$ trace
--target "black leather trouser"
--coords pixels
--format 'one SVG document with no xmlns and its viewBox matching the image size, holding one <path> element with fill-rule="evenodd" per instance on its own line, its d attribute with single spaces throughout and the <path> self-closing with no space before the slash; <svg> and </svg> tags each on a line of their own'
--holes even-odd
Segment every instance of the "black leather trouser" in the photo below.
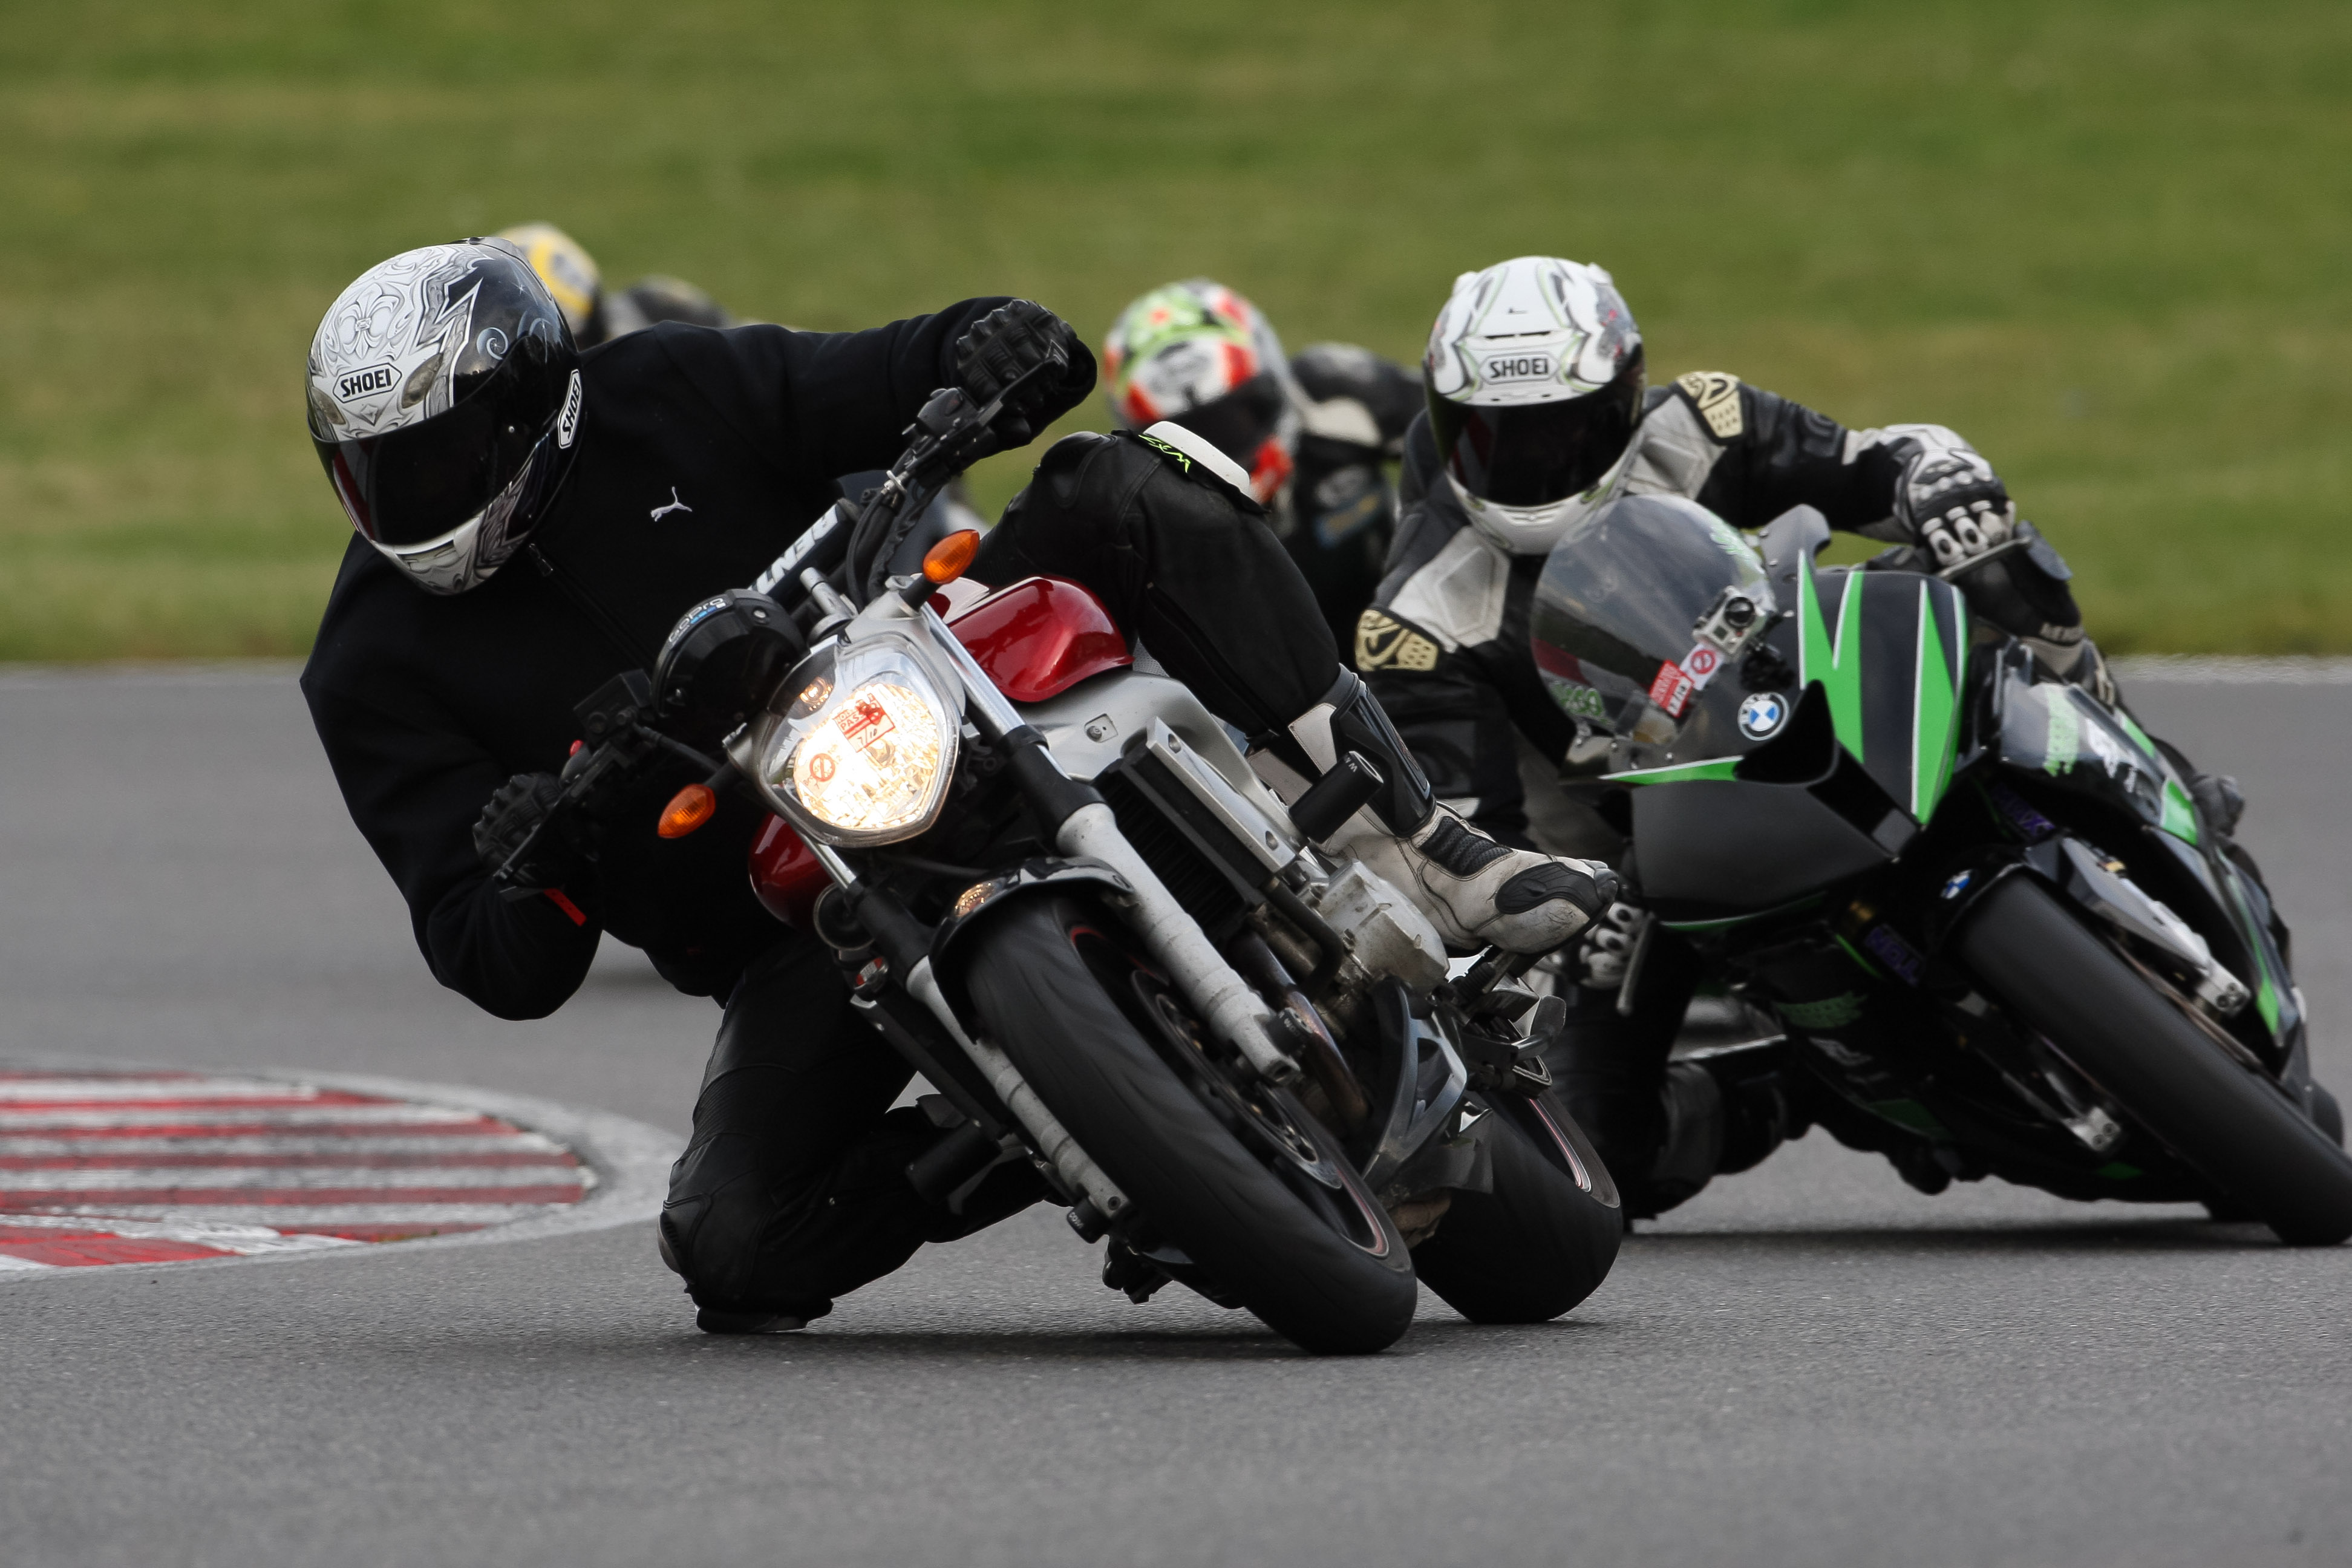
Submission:
<svg viewBox="0 0 2352 1568">
<path fill-rule="evenodd" d="M 977 581 L 1000 586 L 1034 573 L 1072 578 L 1095 592 L 1131 638 L 1139 638 L 1171 676 L 1185 682 L 1211 710 L 1252 736 L 1276 732 L 1325 698 L 1340 668 L 1339 647 L 1308 584 L 1254 503 L 1237 503 L 1216 483 L 1187 479 L 1130 438 L 1072 437 L 1057 446 L 982 546 L 971 572 Z"/>
<path fill-rule="evenodd" d="M 724 1311 L 821 1316 L 835 1298 L 898 1268 L 923 1244 L 966 1236 L 1045 1195 L 1042 1183 L 1026 1166 L 1000 1166 L 957 1215 L 919 1196 L 905 1174 L 908 1164 L 941 1135 L 919 1110 L 889 1108 L 912 1078 L 911 1068 L 851 1009 L 848 991 L 829 952 L 812 937 L 792 932 L 751 963 L 731 993 L 696 1103 L 691 1142 L 674 1167 L 660 1225 L 669 1251 L 697 1304 Z"/>
</svg>

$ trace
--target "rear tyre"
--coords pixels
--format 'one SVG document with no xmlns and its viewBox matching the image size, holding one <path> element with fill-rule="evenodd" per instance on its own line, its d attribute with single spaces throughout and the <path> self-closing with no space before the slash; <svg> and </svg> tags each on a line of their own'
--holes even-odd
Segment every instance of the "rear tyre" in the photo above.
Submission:
<svg viewBox="0 0 2352 1568">
<path fill-rule="evenodd" d="M 1556 1093 L 1549 1089 L 1534 1100 L 1502 1096 L 1481 1121 L 1492 1157 L 1493 1190 L 1487 1193 L 1455 1192 L 1435 1235 L 1412 1251 L 1419 1278 L 1464 1317 L 1481 1324 L 1526 1324 L 1558 1319 L 1590 1296 L 1608 1275 L 1618 1251 L 1625 1223 L 1612 1181 Z"/>
<path fill-rule="evenodd" d="M 1147 973 L 1124 956 L 1117 927 L 1086 905 L 1061 897 L 1022 900 L 1003 910 L 975 940 L 965 982 L 989 1033 L 1054 1114 L 1137 1205 L 1149 1224 L 1267 1325 L 1314 1353 L 1365 1353 L 1388 1347 L 1407 1331 L 1417 1301 L 1413 1268 L 1402 1237 L 1323 1131 L 1288 1095 L 1257 1091 L 1254 1110 L 1193 1072 L 1181 1074 L 1143 1033 L 1149 985 L 1122 987 L 1121 979 Z M 1263 1135 L 1238 1120 L 1262 1111 L 1273 1131 Z"/>
<path fill-rule="evenodd" d="M 2230 1058 L 2030 877 L 2009 876 L 1985 895 L 1958 934 L 1958 951 L 1978 979 L 2117 1101 L 2136 1121 L 2222 1191 L 2225 1211 L 2258 1218 L 2291 1245 L 2336 1245 L 2352 1235 L 2352 1161 L 2277 1085 Z"/>
</svg>

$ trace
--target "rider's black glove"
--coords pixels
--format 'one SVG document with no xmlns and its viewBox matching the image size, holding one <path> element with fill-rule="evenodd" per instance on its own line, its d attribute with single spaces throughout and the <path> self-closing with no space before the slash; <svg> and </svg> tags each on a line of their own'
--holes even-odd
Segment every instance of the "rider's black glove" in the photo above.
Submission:
<svg viewBox="0 0 2352 1568">
<path fill-rule="evenodd" d="M 1948 574 L 2011 540 L 2016 510 L 2002 481 L 1981 456 L 1965 446 L 1923 445 L 1906 462 L 1895 498 L 1895 516 L 1911 530 L 1915 542 L 1933 553 L 1937 570 Z"/>
<path fill-rule="evenodd" d="M 1028 444 L 1045 425 L 1083 400 L 1095 384 L 1096 366 L 1092 354 L 1067 323 L 1034 301 L 1016 300 L 993 310 L 968 330 L 956 345 L 957 383 L 977 402 L 983 405 L 1044 361 L 1058 357 L 1063 368 L 1041 374 L 1016 395 L 991 427 L 1004 449 Z"/>
<path fill-rule="evenodd" d="M 554 773 L 516 773 L 493 793 L 472 830 L 474 847 L 486 866 L 494 871 L 500 868 L 546 818 L 563 789 Z M 516 868 L 515 886 L 526 889 L 562 889 L 585 868 L 585 857 L 561 826 L 541 835 L 525 861 Z"/>
</svg>

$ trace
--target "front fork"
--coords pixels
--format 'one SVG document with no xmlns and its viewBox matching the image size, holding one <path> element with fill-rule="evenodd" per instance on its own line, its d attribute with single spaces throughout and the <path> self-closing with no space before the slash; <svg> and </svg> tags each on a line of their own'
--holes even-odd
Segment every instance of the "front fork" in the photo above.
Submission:
<svg viewBox="0 0 2352 1568">
<path fill-rule="evenodd" d="M 1145 948 L 1213 1032 L 1234 1045 L 1253 1073 L 1277 1086 L 1297 1082 L 1300 1066 L 1277 1042 L 1271 1013 L 1128 841 L 1109 808 L 1089 784 L 1072 779 L 934 611 L 926 606 L 915 613 L 963 682 L 969 715 L 983 737 L 1002 749 L 1016 786 L 1064 855 L 1099 862 L 1118 876 L 1128 889 L 1129 925 Z M 1059 1122 L 1002 1050 L 969 1033 L 937 982 L 929 953 L 929 933 L 899 903 L 868 886 L 837 849 L 812 841 L 809 847 L 889 964 L 895 981 L 982 1073 L 1073 1200 L 1072 1226 L 1090 1239 L 1130 1209 L 1130 1200 Z M 910 1058 L 921 1051 L 895 1038 L 900 1027 L 884 1029 Z"/>
<path fill-rule="evenodd" d="M 1106 865 L 1127 884 L 1130 900 L 1129 928 L 1213 1034 L 1234 1046 L 1253 1073 L 1280 1087 L 1297 1083 L 1302 1073 L 1298 1063 L 1276 1039 L 1274 1016 L 1257 994 L 1213 945 L 1204 932 L 1129 842 L 1109 808 L 1091 785 L 1067 776 L 1040 734 L 1026 723 L 936 613 L 925 605 L 919 612 L 926 629 L 954 667 L 965 688 L 970 715 L 985 738 L 1003 749 L 1011 776 L 1062 854 Z"/>
</svg>

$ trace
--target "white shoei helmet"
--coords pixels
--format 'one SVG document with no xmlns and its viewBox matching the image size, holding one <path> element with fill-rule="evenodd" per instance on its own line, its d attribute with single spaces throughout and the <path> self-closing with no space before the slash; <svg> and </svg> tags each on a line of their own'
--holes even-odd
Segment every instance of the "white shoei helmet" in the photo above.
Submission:
<svg viewBox="0 0 2352 1568">
<path fill-rule="evenodd" d="M 1433 331 L 1424 363 L 1426 400 L 1433 436 L 1450 481 L 1475 528 L 1512 553 L 1544 553 L 1579 521 L 1612 498 L 1626 470 L 1646 386 L 1640 331 L 1607 271 L 1596 267 L 1549 257 L 1523 257 L 1460 277 Z"/>
<path fill-rule="evenodd" d="M 430 593 L 456 595 L 486 581 L 520 546 L 573 458 L 583 399 L 577 353 L 562 312 L 521 251 L 503 239 L 471 239 L 408 251 L 368 269 L 330 307 L 314 337 L 306 366 L 309 423 L 315 448 L 350 521 L 368 542 Z"/>
</svg>

